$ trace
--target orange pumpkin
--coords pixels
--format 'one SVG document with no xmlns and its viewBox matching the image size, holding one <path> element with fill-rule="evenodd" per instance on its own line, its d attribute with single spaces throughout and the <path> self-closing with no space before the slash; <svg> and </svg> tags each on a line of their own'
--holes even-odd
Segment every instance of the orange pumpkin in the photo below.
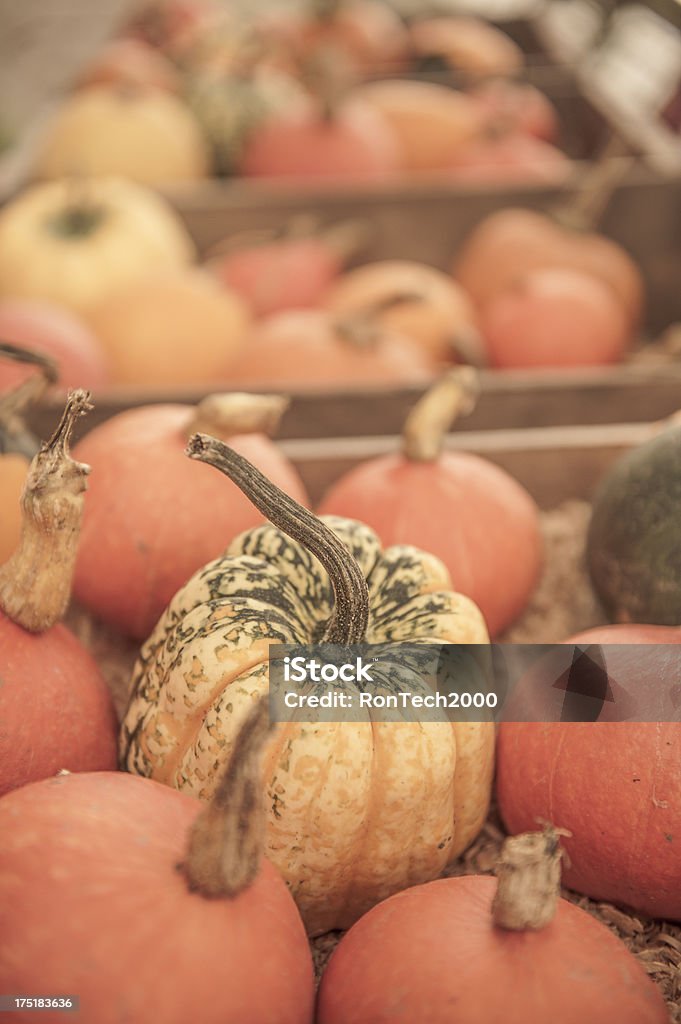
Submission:
<svg viewBox="0 0 681 1024">
<path fill-rule="evenodd" d="M 277 9 L 266 9 L 257 22 L 258 30 L 268 38 L 288 50 L 295 61 L 304 67 L 312 61 L 339 61 L 355 76 L 363 76 L 385 70 L 395 70 L 405 65 L 409 47 L 409 36 L 400 18 L 389 5 L 379 0 L 335 0 L 330 4 L 311 4 L 298 10 L 281 6 Z"/>
<path fill-rule="evenodd" d="M 484 459 L 466 452 L 443 452 L 444 432 L 456 413 L 471 408 L 471 370 L 455 370 L 438 382 L 413 410 L 405 425 L 402 451 L 362 463 L 335 482 L 322 500 L 319 514 L 335 514 L 361 520 L 374 528 L 384 545 L 413 544 L 436 555 L 447 566 L 454 588 L 473 600 L 482 611 L 492 638 L 502 632 L 523 610 L 539 577 L 542 549 L 538 511 L 530 495 L 504 471 Z"/>
<path fill-rule="evenodd" d="M 173 595 L 200 566 L 219 555 L 237 534 L 260 523 L 263 518 L 238 488 L 186 459 L 184 451 L 189 434 L 199 426 L 229 438 L 232 446 L 260 467 L 297 501 L 307 504 L 307 496 L 298 475 L 265 434 L 275 428 L 286 402 L 276 397 L 233 395 L 210 397 L 195 409 L 181 405 L 160 405 L 137 408 L 116 415 L 90 432 L 77 446 L 75 454 L 93 467 L 74 581 L 75 598 L 102 619 L 136 638 L 146 638 Z"/>
<path fill-rule="evenodd" d="M 128 1024 L 184 1024 L 191 1019 L 210 1024 L 311 1024 L 314 989 L 312 964 L 303 924 L 281 875 L 261 856 L 264 825 L 259 807 L 259 764 L 252 764 L 253 729 L 246 740 L 241 732 L 240 760 L 249 766 L 231 771 L 228 791 L 203 810 L 200 802 L 150 780 L 115 771 L 62 776 L 21 789 L 0 800 L 0 932 L 13 938 L 0 944 L 0 988 L 5 991 L 79 996 L 82 1018 L 102 1024 L 120 1024 L 122 1011 Z M 55 1019 L 62 1012 L 28 1011 L 27 1019 Z"/>
<path fill-rule="evenodd" d="M 563 182 L 573 173 L 573 163 L 554 145 L 517 130 L 505 130 L 472 141 L 456 152 L 448 169 L 448 180 L 476 183 L 487 182 L 508 185 L 516 181 L 520 183 L 556 184 Z"/>
<path fill-rule="evenodd" d="M 441 57 L 450 68 L 470 78 L 483 78 L 491 76 L 510 76 L 521 70 L 524 64 L 524 58 L 521 50 L 506 33 L 480 18 L 460 16 L 443 16 L 422 19 L 414 22 L 410 30 L 412 45 L 415 54 L 421 58 Z"/>
<path fill-rule="evenodd" d="M 361 315 L 368 316 L 386 328 L 414 339 L 435 361 L 449 361 L 476 349 L 478 342 L 473 306 L 464 291 L 442 272 L 425 264 L 404 260 L 384 260 L 364 265 L 347 273 L 331 287 L 326 296 L 325 305 L 334 315 L 341 317 Z"/>
<path fill-rule="evenodd" d="M 499 78 L 495 78 L 479 84 L 468 93 L 480 111 L 483 119 L 483 125 L 486 130 L 495 130 L 502 126 L 548 142 L 555 143 L 560 133 L 559 115 L 555 107 L 545 94 L 529 83 Z"/>
<path fill-rule="evenodd" d="M 239 233 L 217 243 L 208 253 L 206 268 L 228 287 L 242 296 L 256 316 L 262 317 L 284 310 L 310 308 L 320 305 L 327 290 L 338 277 L 347 261 L 366 242 L 366 229 L 361 221 L 345 221 L 323 228 L 312 219 L 303 216 L 293 219 L 281 229 Z"/>
<path fill-rule="evenodd" d="M 254 331 L 240 358 L 231 367 L 230 382 L 245 385 L 271 385 L 296 388 L 335 387 L 361 388 L 369 386 L 417 384 L 431 379 L 435 369 L 434 361 L 411 338 L 384 330 L 381 326 L 360 318 L 332 319 L 326 312 L 314 310 L 296 310 L 277 314 L 262 321 Z"/>
<path fill-rule="evenodd" d="M 479 316 L 480 329 L 490 364 L 497 368 L 574 367 L 608 365 L 622 360 L 631 341 L 631 326 L 624 309 L 611 288 L 601 280 L 583 272 L 560 268 L 548 268 L 530 272 L 489 300 Z"/>
<path fill-rule="evenodd" d="M 80 386 L 96 390 L 105 387 L 109 382 L 109 374 L 104 353 L 98 340 L 84 321 L 69 311 L 54 304 L 32 301 L 7 299 L 0 301 L 0 337 L 14 344 L 28 347 L 34 352 L 48 356 L 55 362 L 59 386 L 65 389 Z M 0 368 L 0 389 L 11 387 L 26 379 L 34 370 L 11 363 L 1 363 Z"/>
<path fill-rule="evenodd" d="M 535 721 L 504 721 L 499 733 L 497 790 L 502 817 L 510 830 L 522 829 L 539 818 L 549 818 L 572 833 L 565 842 L 569 858 L 564 880 L 572 888 L 591 897 L 618 903 L 652 916 L 681 920 L 681 723 L 673 720 L 678 658 L 661 659 L 657 645 L 681 644 L 681 630 L 671 627 L 630 625 L 603 627 L 574 636 L 568 642 L 578 644 L 602 644 L 606 670 L 620 702 L 623 690 L 631 699 L 619 704 L 635 717 L 637 696 L 648 693 L 648 702 L 667 699 L 668 721 L 553 721 L 540 710 Z"/>
<path fill-rule="evenodd" d="M 340 103 L 330 114 L 323 114 L 314 107 L 290 114 L 271 117 L 254 129 L 246 143 L 239 165 L 240 172 L 247 176 L 304 180 L 328 179 L 376 182 L 392 179 L 400 166 L 399 145 L 391 126 L 382 115 L 367 104 L 357 101 Z"/>
<path fill-rule="evenodd" d="M 112 382 L 140 386 L 146 389 L 209 385 L 227 379 L 231 367 L 245 339 L 250 319 L 247 307 L 236 294 L 220 286 L 211 275 L 195 268 L 145 277 L 112 292 L 88 311 L 88 322 L 100 340 L 108 359 Z"/>
<path fill-rule="evenodd" d="M 593 275 L 611 287 L 622 304 L 633 327 L 640 321 L 643 303 L 644 289 L 641 274 L 629 254 L 615 242 L 597 233 L 569 228 L 543 213 L 524 209 L 508 208 L 490 215 L 477 226 L 464 244 L 454 267 L 454 275 L 481 309 L 498 293 L 528 272 L 551 267 L 575 270 Z"/>
<path fill-rule="evenodd" d="M 449 88 L 424 81 L 394 79 L 367 83 L 356 88 L 350 95 L 378 113 L 388 124 L 398 142 L 402 167 L 408 172 L 421 172 L 441 169 L 448 166 L 457 150 L 472 140 L 480 132 L 480 116 L 475 105 L 468 96 Z"/>
<path fill-rule="evenodd" d="M 396 1020 L 416 1024 L 548 1024 L 599 1024 L 616 1020 L 620 1024 L 665 1024 L 670 1018 L 661 995 L 635 958 L 607 927 L 579 907 L 559 898 L 559 853 L 554 831 L 546 834 L 517 836 L 506 841 L 497 870 L 499 881 L 482 875 L 447 878 L 404 890 L 371 909 L 340 941 L 323 976 L 318 999 L 318 1024 L 395 1024 Z"/>
</svg>

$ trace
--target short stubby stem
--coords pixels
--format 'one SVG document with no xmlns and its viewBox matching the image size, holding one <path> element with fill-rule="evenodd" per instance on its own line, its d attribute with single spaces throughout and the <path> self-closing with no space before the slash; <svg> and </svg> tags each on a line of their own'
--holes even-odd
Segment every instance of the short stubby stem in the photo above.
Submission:
<svg viewBox="0 0 681 1024">
<path fill-rule="evenodd" d="M 475 406 L 479 392 L 478 375 L 472 367 L 456 367 L 437 380 L 411 410 L 404 425 L 402 437 L 402 453 L 411 462 L 435 462 L 442 452 L 447 432 L 458 416 L 470 413 Z"/>
<path fill-rule="evenodd" d="M 548 826 L 542 832 L 526 833 L 508 838 L 504 843 L 496 870 L 498 885 L 492 907 L 493 923 L 500 928 L 513 931 L 538 930 L 548 925 L 554 918 L 560 896 L 562 850 L 560 844 L 560 836 L 571 834 L 563 830 Z"/>
</svg>

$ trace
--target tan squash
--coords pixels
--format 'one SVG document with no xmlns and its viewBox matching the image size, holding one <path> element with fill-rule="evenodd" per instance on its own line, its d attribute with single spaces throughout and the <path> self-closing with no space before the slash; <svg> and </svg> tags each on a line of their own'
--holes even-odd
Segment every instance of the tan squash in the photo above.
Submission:
<svg viewBox="0 0 681 1024">
<path fill-rule="evenodd" d="M 210 155 L 197 121 L 181 100 L 164 90 L 124 85 L 102 85 L 89 87 L 72 95 L 56 114 L 34 167 L 35 177 L 52 179 L 71 174 L 105 175 L 118 174 L 142 183 L 154 185 L 205 178 L 209 172 Z"/>
<path fill-rule="evenodd" d="M 114 178 L 101 178 L 82 181 L 62 180 L 35 185 L 8 204 L 0 214 L 0 295 L 49 300 L 77 311 L 84 311 L 109 292 L 152 271 L 159 272 L 187 265 L 195 256 L 194 245 L 178 217 L 161 197 L 135 183 Z"/>
<path fill-rule="evenodd" d="M 407 545 L 382 551 L 376 534 L 359 522 L 337 518 L 317 519 L 272 484 L 245 459 L 216 439 L 194 434 L 188 449 L 190 456 L 213 465 L 230 477 L 273 522 L 237 537 L 223 557 L 200 570 L 175 597 L 142 650 L 133 675 L 131 701 L 122 727 L 120 749 L 122 767 L 208 800 L 233 754 L 237 734 L 254 700 L 268 690 L 270 643 L 488 643 L 482 614 L 470 600 L 451 591 L 448 574 L 439 559 Z M 404 719 L 385 723 L 368 718 L 360 722 L 289 723 L 277 725 L 265 757 L 268 816 L 266 853 L 287 880 L 310 934 L 348 927 L 372 905 L 407 886 L 435 877 L 475 837 L 487 813 L 492 770 L 494 733 L 492 722 L 454 724 L 446 719 L 426 723 Z"/>
</svg>

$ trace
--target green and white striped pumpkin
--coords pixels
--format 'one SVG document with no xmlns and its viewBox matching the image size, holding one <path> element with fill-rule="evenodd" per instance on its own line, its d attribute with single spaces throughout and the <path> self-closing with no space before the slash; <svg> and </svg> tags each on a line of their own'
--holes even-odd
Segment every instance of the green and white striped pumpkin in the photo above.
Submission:
<svg viewBox="0 0 681 1024">
<path fill-rule="evenodd" d="M 189 443 L 193 456 L 213 464 L 229 475 L 279 527 L 268 524 L 238 536 L 224 555 L 198 572 L 175 597 L 142 650 L 134 672 L 131 698 L 121 731 L 121 766 L 208 801 L 230 760 L 238 732 L 253 705 L 269 688 L 269 644 L 353 643 L 486 644 L 489 639 L 481 613 L 469 599 L 451 591 L 447 571 L 437 558 L 409 546 L 381 550 L 377 536 L 362 523 L 334 517 L 318 519 L 275 488 L 253 467 L 221 442 L 198 435 Z M 400 889 L 435 878 L 474 838 L 487 814 L 493 767 L 494 728 L 491 723 L 366 722 L 283 723 L 275 727 L 265 756 L 264 783 L 268 812 L 267 854 L 288 882 L 311 935 L 348 926 L 372 905 Z"/>
</svg>

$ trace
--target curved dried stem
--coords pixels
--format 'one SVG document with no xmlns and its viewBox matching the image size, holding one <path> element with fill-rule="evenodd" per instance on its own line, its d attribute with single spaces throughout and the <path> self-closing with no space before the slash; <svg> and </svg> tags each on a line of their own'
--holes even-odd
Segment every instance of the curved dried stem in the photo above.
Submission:
<svg viewBox="0 0 681 1024">
<path fill-rule="evenodd" d="M 336 535 L 311 512 L 302 506 L 271 482 L 249 461 L 219 440 L 202 434 L 194 434 L 188 442 L 187 453 L 190 457 L 214 466 L 231 479 L 271 523 L 302 545 L 315 556 L 329 575 L 335 597 L 334 608 L 321 642 L 344 645 L 361 643 L 365 638 L 369 613 L 369 599 L 367 582 L 358 563 Z"/>
<path fill-rule="evenodd" d="M 22 496 L 23 523 L 19 547 L 0 569 L 0 608 L 15 622 L 31 632 L 42 632 L 54 625 L 63 615 L 69 601 L 82 518 L 86 480 L 91 467 L 74 461 L 69 454 L 69 444 L 75 424 L 79 418 L 92 408 L 88 391 L 76 390 L 69 395 L 60 423 L 49 442 L 43 445 L 31 464 Z"/>
</svg>

